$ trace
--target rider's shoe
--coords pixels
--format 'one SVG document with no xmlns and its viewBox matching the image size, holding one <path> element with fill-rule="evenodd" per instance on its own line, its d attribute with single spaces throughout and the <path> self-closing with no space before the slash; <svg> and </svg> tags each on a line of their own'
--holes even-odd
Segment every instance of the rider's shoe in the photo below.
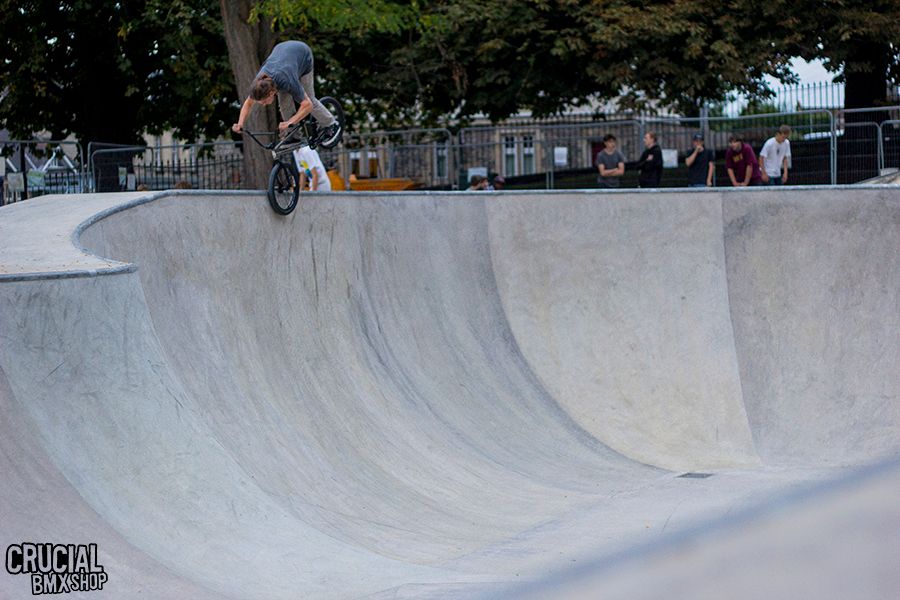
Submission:
<svg viewBox="0 0 900 600">
<path fill-rule="evenodd" d="M 317 144 L 327 148 L 330 147 L 336 143 L 340 136 L 342 131 L 340 124 L 336 120 L 333 124 L 322 129 L 317 137 Z"/>
</svg>

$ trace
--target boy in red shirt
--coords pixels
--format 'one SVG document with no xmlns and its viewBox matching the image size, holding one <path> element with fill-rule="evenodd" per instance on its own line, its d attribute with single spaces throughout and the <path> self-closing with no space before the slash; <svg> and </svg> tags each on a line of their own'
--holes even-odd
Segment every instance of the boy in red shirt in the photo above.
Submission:
<svg viewBox="0 0 900 600">
<path fill-rule="evenodd" d="M 743 141 L 741 137 L 735 134 L 730 137 L 728 148 L 725 155 L 725 161 L 727 172 L 733 186 L 740 187 L 751 185 L 760 185 L 762 179 L 758 161 L 751 147 Z"/>
</svg>

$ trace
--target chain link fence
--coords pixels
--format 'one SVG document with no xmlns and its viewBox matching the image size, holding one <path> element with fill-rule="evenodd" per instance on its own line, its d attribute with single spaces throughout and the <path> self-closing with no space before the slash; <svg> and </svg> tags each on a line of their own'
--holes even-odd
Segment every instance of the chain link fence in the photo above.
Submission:
<svg viewBox="0 0 900 600">
<path fill-rule="evenodd" d="M 447 129 L 414 129 L 347 135 L 336 149 L 319 151 L 326 166 L 340 174 L 346 189 L 466 189 L 473 174 L 506 178 L 506 189 L 579 189 L 597 187 L 597 158 L 606 135 L 612 134 L 626 159 L 626 172 L 620 182 L 622 187 L 637 187 L 636 161 L 644 149 L 642 139 L 645 132 L 654 131 L 665 158 L 661 187 L 687 186 L 689 172 L 684 160 L 692 150 L 692 136 L 701 132 L 715 160 L 714 186 L 730 184 L 723 161 L 731 133 L 739 134 L 757 152 L 783 123 L 792 127 L 790 185 L 856 183 L 900 168 L 900 106 L 840 111 L 815 110 L 732 117 L 644 117 L 621 120 L 596 120 L 565 124 L 516 124 L 462 128 L 455 134 Z M 241 187 L 243 158 L 241 142 L 219 142 L 162 146 L 125 146 L 91 142 L 86 153 L 73 141 L 0 140 L 0 177 L 2 181 L 1 204 L 49 193 L 72 193 L 183 188 L 208 189 L 237 189 Z"/>
</svg>

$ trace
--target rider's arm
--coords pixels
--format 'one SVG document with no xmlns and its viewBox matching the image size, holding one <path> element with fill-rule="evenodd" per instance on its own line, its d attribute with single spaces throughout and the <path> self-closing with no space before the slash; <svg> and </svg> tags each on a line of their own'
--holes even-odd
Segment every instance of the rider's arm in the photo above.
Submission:
<svg viewBox="0 0 900 600">
<path fill-rule="evenodd" d="M 252 98 L 248 97 L 243 104 L 240 113 L 238 121 L 232 128 L 234 131 L 239 133 L 243 128 L 244 123 L 250 112 L 255 102 Z"/>
<path fill-rule="evenodd" d="M 301 101 L 297 111 L 287 122 L 292 126 L 308 116 L 312 111 L 313 106 L 308 96 Z"/>
</svg>

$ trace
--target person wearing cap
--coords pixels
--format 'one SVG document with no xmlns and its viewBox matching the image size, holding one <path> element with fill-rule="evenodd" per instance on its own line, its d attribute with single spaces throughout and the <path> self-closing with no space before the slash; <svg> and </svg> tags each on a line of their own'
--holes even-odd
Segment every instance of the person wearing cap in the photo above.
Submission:
<svg viewBox="0 0 900 600">
<path fill-rule="evenodd" d="M 499 174 L 494 177 L 492 185 L 488 187 L 489 190 L 498 191 L 504 190 L 505 182 L 505 178 Z"/>
<path fill-rule="evenodd" d="M 733 186 L 738 187 L 753 185 L 760 185 L 762 180 L 758 161 L 750 145 L 744 142 L 741 136 L 734 134 L 729 138 L 729 146 L 726 151 L 725 160 L 727 172 Z"/>
<path fill-rule="evenodd" d="M 704 136 L 699 133 L 694 135 L 692 140 L 693 150 L 686 158 L 686 164 L 688 168 L 688 187 L 712 187 L 715 166 L 713 152 L 705 147 Z"/>
</svg>

